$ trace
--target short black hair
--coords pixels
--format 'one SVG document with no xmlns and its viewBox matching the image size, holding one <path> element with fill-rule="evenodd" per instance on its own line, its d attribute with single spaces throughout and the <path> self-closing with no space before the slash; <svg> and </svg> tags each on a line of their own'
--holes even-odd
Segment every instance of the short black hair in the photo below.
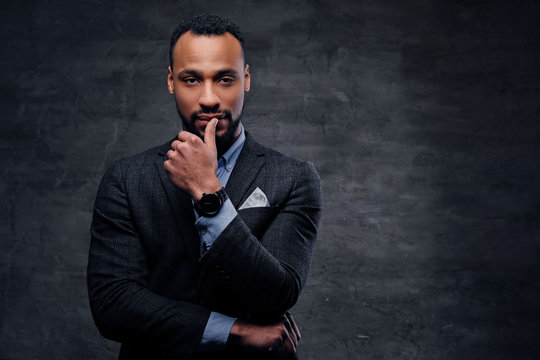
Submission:
<svg viewBox="0 0 540 360">
<path fill-rule="evenodd" d="M 176 28 L 172 34 L 170 44 L 169 58 L 171 69 L 173 66 L 173 50 L 179 38 L 185 33 L 190 31 L 196 35 L 221 35 L 227 32 L 232 35 L 240 42 L 244 58 L 245 58 L 245 54 L 244 41 L 242 35 L 238 26 L 229 19 L 227 18 L 211 14 L 203 14 L 181 22 Z"/>
</svg>

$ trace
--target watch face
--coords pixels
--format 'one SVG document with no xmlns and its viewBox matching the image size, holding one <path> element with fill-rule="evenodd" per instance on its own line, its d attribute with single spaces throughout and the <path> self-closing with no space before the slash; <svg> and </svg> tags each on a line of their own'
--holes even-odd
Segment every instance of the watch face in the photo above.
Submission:
<svg viewBox="0 0 540 360">
<path fill-rule="evenodd" d="M 213 193 L 209 194 L 207 194 L 202 197 L 198 204 L 198 207 L 206 216 L 210 215 L 214 215 L 218 213 L 220 209 L 222 204 L 221 200 L 217 194 Z"/>
</svg>

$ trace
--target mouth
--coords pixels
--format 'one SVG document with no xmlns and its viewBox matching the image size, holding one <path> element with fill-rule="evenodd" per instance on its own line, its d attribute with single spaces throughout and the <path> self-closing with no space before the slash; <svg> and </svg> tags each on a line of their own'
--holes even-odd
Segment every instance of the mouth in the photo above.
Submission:
<svg viewBox="0 0 540 360">
<path fill-rule="evenodd" d="M 227 116 L 226 115 L 222 113 L 213 114 L 209 114 L 203 113 L 205 114 L 200 114 L 196 116 L 196 119 L 201 121 L 205 121 L 208 122 L 214 118 L 216 118 L 219 120 L 223 119 Z"/>
</svg>

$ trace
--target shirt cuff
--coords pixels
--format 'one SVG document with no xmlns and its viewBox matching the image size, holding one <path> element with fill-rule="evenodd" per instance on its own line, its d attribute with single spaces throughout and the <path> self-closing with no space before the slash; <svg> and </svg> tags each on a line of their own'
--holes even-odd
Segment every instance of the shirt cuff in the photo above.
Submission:
<svg viewBox="0 0 540 360">
<path fill-rule="evenodd" d="M 224 350 L 227 342 L 230 331 L 234 323 L 237 319 L 215 312 L 211 312 L 210 316 L 203 334 L 199 348 L 200 352 L 209 351 L 219 351 Z"/>
<path fill-rule="evenodd" d="M 197 229 L 202 243 L 206 244 L 206 249 L 210 248 L 214 242 L 224 230 L 232 221 L 237 216 L 237 212 L 229 198 L 227 199 L 217 215 L 213 217 L 205 217 L 203 216 L 199 217 L 195 223 Z"/>
</svg>

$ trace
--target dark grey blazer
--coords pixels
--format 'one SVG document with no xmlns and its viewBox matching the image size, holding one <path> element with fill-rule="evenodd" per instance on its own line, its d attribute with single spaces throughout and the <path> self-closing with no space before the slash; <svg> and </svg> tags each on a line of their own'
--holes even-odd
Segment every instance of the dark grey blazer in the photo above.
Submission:
<svg viewBox="0 0 540 360">
<path fill-rule="evenodd" d="M 137 155 L 123 159 L 113 164 L 105 174 L 98 190 L 91 229 L 91 242 L 88 267 L 88 283 L 91 311 L 102 336 L 123 343 L 119 359 L 190 359 L 202 356 L 196 352 L 211 310 L 258 323 L 273 322 L 294 305 L 308 275 L 321 209 L 320 179 L 312 164 L 294 159 L 260 145 L 248 136 L 226 187 L 227 194 L 237 210 L 257 186 L 265 193 L 271 207 L 242 209 L 208 251 L 201 256 L 191 197 L 170 182 L 163 166 L 170 142 Z M 205 358 L 226 359 L 225 354 L 206 354 Z"/>
</svg>

